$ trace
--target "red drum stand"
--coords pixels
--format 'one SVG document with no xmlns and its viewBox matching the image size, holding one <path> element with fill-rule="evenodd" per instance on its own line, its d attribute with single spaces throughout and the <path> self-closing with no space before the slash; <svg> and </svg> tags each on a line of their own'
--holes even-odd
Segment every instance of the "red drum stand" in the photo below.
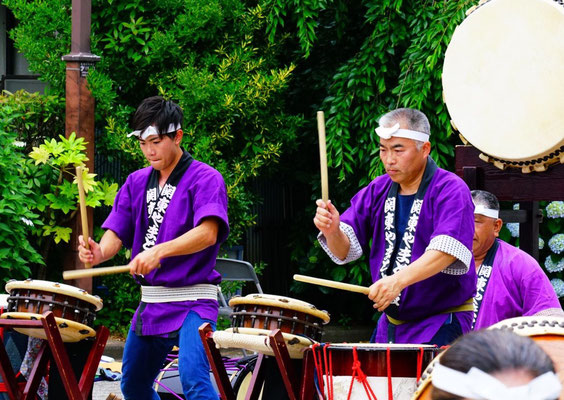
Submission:
<svg viewBox="0 0 564 400">
<path fill-rule="evenodd" d="M 39 351 L 23 391 L 18 387 L 15 374 L 3 343 L 0 343 L 0 373 L 6 386 L 8 396 L 10 400 L 32 400 L 36 398 L 36 393 L 42 377 L 46 376 L 48 371 L 48 364 L 50 360 L 56 364 L 69 400 L 85 400 L 88 396 L 93 384 L 95 375 L 109 335 L 108 329 L 103 326 L 99 327 L 96 333 L 95 342 L 91 349 L 81 376 L 78 382 L 73 371 L 53 313 L 50 311 L 43 313 L 43 319 L 37 320 L 0 319 L 0 327 L 13 328 L 32 328 L 43 329 L 47 338 Z"/>
<path fill-rule="evenodd" d="M 283 382 L 290 400 L 298 400 L 300 382 L 294 364 L 291 359 L 281 331 L 278 329 L 272 331 L 268 336 Z M 219 389 L 222 400 L 236 400 L 237 397 L 233 390 L 223 363 L 221 355 L 213 340 L 213 330 L 208 322 L 199 327 L 199 332 L 215 379 Z M 262 366 L 266 356 L 260 352 L 253 373 L 250 385 L 245 398 L 247 400 L 258 400 L 265 379 L 264 370 Z"/>
</svg>

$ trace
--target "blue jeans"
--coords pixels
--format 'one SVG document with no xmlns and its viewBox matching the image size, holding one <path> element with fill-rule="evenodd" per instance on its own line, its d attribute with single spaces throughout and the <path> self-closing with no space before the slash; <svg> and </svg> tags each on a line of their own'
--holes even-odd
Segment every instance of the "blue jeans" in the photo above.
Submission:
<svg viewBox="0 0 564 400">
<path fill-rule="evenodd" d="M 124 350 L 122 372 L 121 389 L 126 400 L 160 400 L 159 396 L 152 387 L 155 379 L 160 371 L 168 354 L 174 345 L 179 345 L 179 372 L 184 394 L 187 400 L 195 399 L 200 400 L 218 400 L 218 395 L 211 383 L 209 371 L 210 367 L 198 331 L 199 326 L 205 322 L 210 322 L 215 330 L 215 322 L 201 318 L 196 312 L 191 311 L 187 316 L 176 338 L 164 338 L 152 336 L 137 336 L 134 331 L 129 331 Z"/>
</svg>

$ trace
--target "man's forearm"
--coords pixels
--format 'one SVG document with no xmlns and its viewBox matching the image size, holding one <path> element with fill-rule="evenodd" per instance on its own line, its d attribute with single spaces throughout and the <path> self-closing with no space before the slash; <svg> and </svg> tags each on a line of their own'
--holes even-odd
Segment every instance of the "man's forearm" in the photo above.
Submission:
<svg viewBox="0 0 564 400">
<path fill-rule="evenodd" d="M 100 247 L 102 258 L 101 262 L 107 261 L 112 258 L 118 253 L 122 246 L 122 242 L 119 238 L 116 233 L 111 230 L 107 230 L 102 237 L 100 241 Z"/>
<path fill-rule="evenodd" d="M 347 256 L 349 252 L 350 248 L 350 242 L 348 237 L 339 229 L 334 235 L 325 236 L 326 242 L 329 249 L 333 254 L 335 256 L 341 260 L 344 260 Z"/>
<path fill-rule="evenodd" d="M 405 268 L 395 274 L 402 289 L 413 284 L 421 281 L 439 273 L 453 263 L 456 259 L 455 257 L 443 252 L 436 250 L 428 250 L 418 259 Z"/>
<path fill-rule="evenodd" d="M 174 256 L 191 254 L 196 253 L 213 245 L 217 242 L 217 237 L 219 229 L 219 223 L 214 219 L 210 218 L 205 220 L 199 225 L 175 239 L 155 246 L 159 259 Z"/>
</svg>

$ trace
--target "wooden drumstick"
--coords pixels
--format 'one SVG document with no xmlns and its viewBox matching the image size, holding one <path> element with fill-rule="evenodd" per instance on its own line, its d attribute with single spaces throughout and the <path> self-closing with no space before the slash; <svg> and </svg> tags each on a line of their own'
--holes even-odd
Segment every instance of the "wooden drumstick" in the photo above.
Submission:
<svg viewBox="0 0 564 400">
<path fill-rule="evenodd" d="M 115 274 L 121 273 L 125 273 L 130 271 L 130 267 L 126 265 L 127 266 L 121 266 L 103 267 L 86 269 L 72 270 L 63 272 L 63 280 L 69 280 L 97 276 Z"/>
<path fill-rule="evenodd" d="M 319 141 L 320 163 L 321 181 L 322 195 L 322 199 L 326 204 L 329 198 L 328 179 L 327 163 L 326 144 L 325 124 L 324 111 L 317 111 L 318 133 Z"/>
<path fill-rule="evenodd" d="M 86 249 L 89 249 L 89 235 L 88 220 L 87 216 L 85 195 L 84 191 L 83 182 L 83 167 L 77 165 L 76 169 L 77 183 L 79 195 L 79 200 L 81 219 L 83 237 L 85 242 Z M 85 263 L 85 268 L 90 268 L 92 267 L 91 263 Z"/>
<path fill-rule="evenodd" d="M 295 274 L 293 277 L 294 280 L 302 282 L 308 283 L 339 289 L 363 294 L 368 295 L 369 291 L 369 287 L 351 284 L 335 281 L 318 278 L 303 275 Z"/>
</svg>

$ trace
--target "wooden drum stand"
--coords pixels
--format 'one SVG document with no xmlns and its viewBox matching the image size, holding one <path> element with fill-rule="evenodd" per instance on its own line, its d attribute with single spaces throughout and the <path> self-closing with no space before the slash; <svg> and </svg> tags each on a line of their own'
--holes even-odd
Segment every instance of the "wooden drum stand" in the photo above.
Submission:
<svg viewBox="0 0 564 400">
<path fill-rule="evenodd" d="M 48 311 L 42 314 L 43 318 L 35 320 L 0 319 L 0 327 L 9 328 L 43 329 L 46 339 L 39 351 L 23 391 L 17 386 L 15 374 L 3 343 L 0 343 L 0 373 L 7 389 L 7 393 L 10 400 L 22 400 L 35 399 L 37 390 L 42 377 L 46 376 L 48 372 L 48 361 L 54 361 L 58 370 L 69 400 L 86 400 L 94 383 L 94 377 L 109 336 L 109 330 L 103 326 L 99 327 L 96 333 L 95 341 L 90 351 L 79 382 L 77 381 L 52 311 Z"/>
</svg>

